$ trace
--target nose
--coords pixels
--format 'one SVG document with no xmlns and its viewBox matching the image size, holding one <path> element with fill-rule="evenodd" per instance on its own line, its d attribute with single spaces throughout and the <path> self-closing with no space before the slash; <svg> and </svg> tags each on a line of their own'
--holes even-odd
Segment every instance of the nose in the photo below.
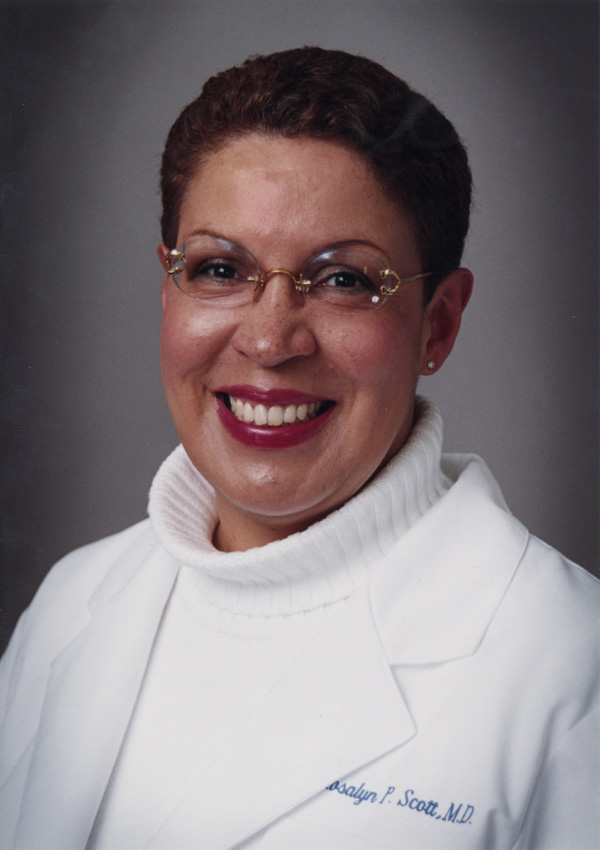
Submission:
<svg viewBox="0 0 600 850">
<path fill-rule="evenodd" d="M 236 328 L 232 342 L 234 348 L 260 365 L 267 367 L 273 367 L 296 357 L 309 357 L 317 348 L 316 340 L 310 320 L 310 313 L 303 305 L 304 297 L 295 290 L 293 276 L 285 270 L 274 269 L 265 276 L 265 280 L 254 301 L 245 307 Z"/>
</svg>

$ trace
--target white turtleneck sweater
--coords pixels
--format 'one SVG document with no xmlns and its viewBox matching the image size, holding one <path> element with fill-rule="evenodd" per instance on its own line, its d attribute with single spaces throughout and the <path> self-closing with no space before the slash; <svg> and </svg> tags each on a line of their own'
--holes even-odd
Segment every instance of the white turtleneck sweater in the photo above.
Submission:
<svg viewBox="0 0 600 850">
<path fill-rule="evenodd" d="M 160 544 L 182 564 L 156 637 L 139 697 L 118 759 L 93 828 L 87 848 L 137 848 L 147 843 L 161 826 L 154 813 L 177 805 L 202 765 L 209 765 L 252 709 L 303 648 L 365 582 L 399 538 L 440 498 L 450 485 L 440 470 L 442 427 L 440 415 L 432 405 L 419 400 L 416 423 L 407 444 L 374 480 L 345 505 L 305 531 L 260 548 L 235 553 L 219 553 L 211 543 L 217 520 L 212 489 L 190 462 L 181 446 L 161 465 L 152 486 L 148 511 Z"/>
</svg>

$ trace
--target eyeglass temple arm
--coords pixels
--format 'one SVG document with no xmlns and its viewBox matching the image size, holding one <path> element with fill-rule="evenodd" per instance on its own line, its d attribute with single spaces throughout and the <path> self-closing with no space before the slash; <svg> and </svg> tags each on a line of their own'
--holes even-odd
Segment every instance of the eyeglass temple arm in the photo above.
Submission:
<svg viewBox="0 0 600 850">
<path fill-rule="evenodd" d="M 405 278 L 400 278 L 398 274 L 392 269 L 385 269 L 380 271 L 380 275 L 383 281 L 384 280 L 391 275 L 396 281 L 394 286 L 390 288 L 383 284 L 380 287 L 380 291 L 382 295 L 389 296 L 396 294 L 400 287 L 420 279 L 431 276 L 434 273 L 421 273 Z"/>
</svg>

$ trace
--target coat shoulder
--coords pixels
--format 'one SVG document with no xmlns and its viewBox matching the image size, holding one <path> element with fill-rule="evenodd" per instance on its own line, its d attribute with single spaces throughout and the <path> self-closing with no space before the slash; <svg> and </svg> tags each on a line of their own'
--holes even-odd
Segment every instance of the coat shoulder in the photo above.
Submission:
<svg viewBox="0 0 600 850">
<path fill-rule="evenodd" d="M 567 558 L 551 546 L 534 536 L 530 535 L 527 549 L 524 555 L 524 562 L 532 574 L 532 578 L 539 581 L 546 587 L 550 588 L 554 585 L 556 589 L 555 594 L 566 600 L 587 600 L 588 604 L 592 607 L 600 603 L 600 580 L 585 569 Z"/>
<path fill-rule="evenodd" d="M 575 671 L 581 671 L 594 662 L 598 647 L 600 632 L 600 581 L 588 572 L 536 537 L 530 536 L 523 556 L 499 612 L 500 617 L 504 606 L 511 612 L 511 620 L 531 638 L 537 635 L 536 646 L 547 654 L 552 650 L 557 662 L 563 662 L 566 667 L 573 666 Z"/>
<path fill-rule="evenodd" d="M 152 535 L 150 520 L 146 519 L 117 533 L 83 546 L 67 554 L 52 567 L 42 583 L 26 613 L 32 627 L 39 626 L 46 618 L 55 616 L 68 609 L 87 602 L 106 576 L 117 559 L 133 545 L 137 545 Z"/>
<path fill-rule="evenodd" d="M 21 616 L 0 664 L 0 717 L 2 713 L 2 704 L 9 699 L 16 681 L 27 675 L 40 678 L 42 671 L 89 619 L 89 603 L 117 561 L 133 547 L 140 549 L 151 546 L 155 539 L 149 520 L 146 519 L 120 532 L 74 550 L 57 562 L 46 576 L 30 605 Z"/>
</svg>

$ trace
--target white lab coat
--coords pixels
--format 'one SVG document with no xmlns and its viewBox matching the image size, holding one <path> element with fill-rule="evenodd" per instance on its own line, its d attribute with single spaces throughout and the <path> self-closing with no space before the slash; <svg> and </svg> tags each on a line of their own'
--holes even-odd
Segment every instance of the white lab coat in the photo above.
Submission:
<svg viewBox="0 0 600 850">
<path fill-rule="evenodd" d="M 590 850 L 598 847 L 598 582 L 530 535 L 506 510 L 497 486 L 484 464 L 475 457 L 444 457 L 444 469 L 457 482 L 398 543 L 371 576 L 285 672 L 274 689 L 231 735 L 219 758 L 201 772 L 175 808 L 161 812 L 162 826 L 144 850 L 225 850 L 236 847 L 263 850 L 421 850 Z M 2 666 L 0 698 L 7 706 L 1 741 L 0 847 L 24 850 L 84 850 L 130 718 L 158 626 L 180 565 L 161 548 L 148 521 L 69 555 L 50 574 L 18 628 Z"/>
</svg>

